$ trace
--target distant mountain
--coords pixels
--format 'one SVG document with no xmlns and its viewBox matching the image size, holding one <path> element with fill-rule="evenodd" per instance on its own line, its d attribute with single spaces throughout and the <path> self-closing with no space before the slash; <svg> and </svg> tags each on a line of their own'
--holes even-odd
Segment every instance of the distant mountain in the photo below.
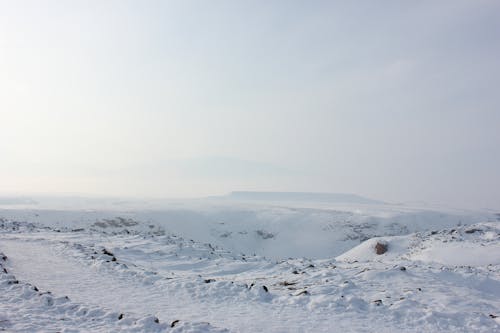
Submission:
<svg viewBox="0 0 500 333">
<path fill-rule="evenodd" d="M 333 193 L 300 192 L 265 192 L 243 191 L 234 191 L 225 197 L 225 198 L 237 200 L 268 201 L 292 201 L 315 202 L 325 202 L 367 204 L 384 204 L 384 202 L 363 197 L 355 194 Z"/>
</svg>

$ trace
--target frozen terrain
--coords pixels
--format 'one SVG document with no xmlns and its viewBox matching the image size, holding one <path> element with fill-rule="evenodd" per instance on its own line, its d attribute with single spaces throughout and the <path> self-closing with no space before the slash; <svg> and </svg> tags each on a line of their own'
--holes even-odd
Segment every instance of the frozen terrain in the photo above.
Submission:
<svg viewBox="0 0 500 333">
<path fill-rule="evenodd" d="M 226 198 L 171 203 L 140 209 L 132 204 L 105 204 L 93 210 L 70 203 L 62 209 L 23 200 L 21 205 L 12 205 L 12 200 L 0 212 L 0 330 L 12 332 L 227 332 L 491 332 L 500 331 L 500 243 L 500 221 L 494 212 L 473 212 L 426 206 L 394 205 L 372 202 L 347 202 L 288 200 L 266 201 Z M 384 244 L 388 251 L 378 256 L 375 251 L 376 244 Z"/>
</svg>

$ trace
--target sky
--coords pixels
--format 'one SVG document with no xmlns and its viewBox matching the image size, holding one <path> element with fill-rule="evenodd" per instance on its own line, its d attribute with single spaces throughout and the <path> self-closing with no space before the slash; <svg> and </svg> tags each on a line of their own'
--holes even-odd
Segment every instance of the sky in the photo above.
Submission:
<svg viewBox="0 0 500 333">
<path fill-rule="evenodd" d="M 423 201 L 462 207 L 500 209 L 500 1 L 444 1 L 96 1 L 0 0 L 0 193 L 74 193 L 99 196 L 150 197 L 189 197 L 220 194 L 234 190 L 280 191 L 308 191 L 354 193 L 392 202 Z"/>
</svg>

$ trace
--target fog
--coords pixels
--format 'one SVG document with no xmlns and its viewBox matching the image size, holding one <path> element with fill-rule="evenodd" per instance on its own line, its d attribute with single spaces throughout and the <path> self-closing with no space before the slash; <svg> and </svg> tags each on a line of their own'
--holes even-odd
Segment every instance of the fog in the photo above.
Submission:
<svg viewBox="0 0 500 333">
<path fill-rule="evenodd" d="M 334 192 L 353 193 L 391 202 L 424 201 L 471 208 L 500 208 L 500 93 L 500 3 L 496 1 L 340 2 L 324 1 L 0 1 L 0 194 L 28 195 L 33 193 L 136 197 L 191 197 L 222 194 L 233 190 Z"/>
</svg>

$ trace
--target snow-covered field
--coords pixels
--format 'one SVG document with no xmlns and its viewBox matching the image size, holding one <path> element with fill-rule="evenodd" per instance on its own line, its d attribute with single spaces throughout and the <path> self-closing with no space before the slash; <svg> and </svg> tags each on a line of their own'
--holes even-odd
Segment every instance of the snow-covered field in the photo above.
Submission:
<svg viewBox="0 0 500 333">
<path fill-rule="evenodd" d="M 268 202 L 214 198 L 200 201 L 176 202 L 156 207 L 137 207 L 132 204 L 106 204 L 91 210 L 72 204 L 58 209 L 49 205 L 5 206 L 0 209 L 0 330 L 12 332 L 283 332 L 500 332 L 500 216 L 491 212 L 474 212 L 427 206 L 393 205 L 379 203 L 285 202 Z M 378 256 L 375 251 L 377 244 L 386 246 L 387 252 Z"/>
</svg>

